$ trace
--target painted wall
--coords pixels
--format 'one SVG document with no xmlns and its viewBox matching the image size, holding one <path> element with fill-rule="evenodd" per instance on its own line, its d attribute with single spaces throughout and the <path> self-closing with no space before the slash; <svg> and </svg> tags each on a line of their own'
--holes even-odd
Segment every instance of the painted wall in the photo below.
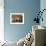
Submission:
<svg viewBox="0 0 46 46">
<path fill-rule="evenodd" d="M 34 14 L 39 11 L 40 7 L 40 0 L 4 0 L 4 29 L 5 33 L 4 31 L 5 36 L 5 40 L 10 41 L 17 41 L 21 38 L 25 36 L 30 30 L 31 32 L 32 24 L 35 24 L 34 22 L 32 23 L 32 22 L 35 16 L 36 17 L 38 15 Z M 16 25 L 18 24 L 12 25 L 10 23 L 10 13 L 12 12 L 17 13 L 21 12 L 19 13 L 24 13 L 24 24 Z"/>
<path fill-rule="evenodd" d="M 43 18 L 43 23 L 41 20 L 40 25 L 41 25 L 46 27 L 46 11 L 44 11 L 42 16 Z M 40 3 L 41 1 L 40 6 L 41 11 L 44 9 L 46 9 L 46 0 L 41 0 Z"/>
</svg>

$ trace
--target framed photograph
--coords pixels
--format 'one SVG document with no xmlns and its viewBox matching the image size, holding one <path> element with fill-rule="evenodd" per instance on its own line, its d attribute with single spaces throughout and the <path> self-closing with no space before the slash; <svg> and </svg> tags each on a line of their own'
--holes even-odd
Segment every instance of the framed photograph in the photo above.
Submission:
<svg viewBox="0 0 46 46">
<path fill-rule="evenodd" d="M 24 24 L 24 13 L 10 13 L 10 24 Z"/>
</svg>

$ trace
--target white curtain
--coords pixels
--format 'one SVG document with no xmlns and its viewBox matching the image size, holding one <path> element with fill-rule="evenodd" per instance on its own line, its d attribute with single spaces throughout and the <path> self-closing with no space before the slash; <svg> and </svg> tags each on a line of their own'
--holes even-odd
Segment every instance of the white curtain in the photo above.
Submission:
<svg viewBox="0 0 46 46">
<path fill-rule="evenodd" d="M 3 42 L 4 40 L 4 0 L 0 0 L 0 42 Z"/>
</svg>

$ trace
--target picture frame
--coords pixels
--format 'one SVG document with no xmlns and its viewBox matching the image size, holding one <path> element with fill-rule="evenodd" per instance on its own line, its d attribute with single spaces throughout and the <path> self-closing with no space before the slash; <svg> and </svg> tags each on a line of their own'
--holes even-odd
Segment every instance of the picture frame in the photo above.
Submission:
<svg viewBox="0 0 46 46">
<path fill-rule="evenodd" d="M 24 24 L 24 13 L 10 13 L 10 24 Z"/>
</svg>

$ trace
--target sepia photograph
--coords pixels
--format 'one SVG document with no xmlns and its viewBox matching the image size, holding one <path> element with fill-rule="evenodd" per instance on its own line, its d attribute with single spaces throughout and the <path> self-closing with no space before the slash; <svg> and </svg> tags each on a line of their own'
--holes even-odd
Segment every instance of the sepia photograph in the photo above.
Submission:
<svg viewBox="0 0 46 46">
<path fill-rule="evenodd" d="M 24 24 L 24 13 L 10 13 L 10 24 Z"/>
</svg>

